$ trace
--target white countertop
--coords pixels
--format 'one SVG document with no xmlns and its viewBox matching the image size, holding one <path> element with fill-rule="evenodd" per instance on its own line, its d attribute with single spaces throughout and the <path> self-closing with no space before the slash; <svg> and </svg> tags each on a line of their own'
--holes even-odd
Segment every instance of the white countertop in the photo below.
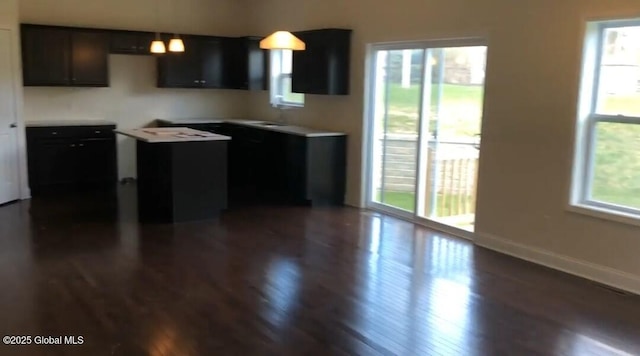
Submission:
<svg viewBox="0 0 640 356">
<path fill-rule="evenodd" d="M 224 141 L 231 140 L 230 137 L 193 129 L 178 127 L 171 127 L 169 128 L 152 128 L 130 129 L 119 129 L 113 130 L 117 133 L 134 138 L 138 140 L 150 143 L 163 143 L 182 142 L 205 141 Z"/>
<path fill-rule="evenodd" d="M 42 121 L 27 121 L 25 124 L 26 127 L 50 127 L 73 126 L 114 126 L 117 124 L 114 122 L 103 120 L 44 120 Z"/>
<path fill-rule="evenodd" d="M 292 125 L 274 122 L 257 120 L 229 119 L 225 119 L 213 118 L 209 119 L 205 118 L 194 118 L 192 119 L 182 118 L 180 119 L 158 119 L 158 121 L 170 124 L 198 124 L 221 123 L 229 123 L 267 130 L 308 137 L 345 136 L 345 133 L 326 131 L 315 129 Z"/>
<path fill-rule="evenodd" d="M 229 121 L 224 119 L 218 118 L 179 118 L 177 119 L 155 119 L 158 121 L 163 122 L 169 124 L 201 124 L 222 123 Z"/>
</svg>

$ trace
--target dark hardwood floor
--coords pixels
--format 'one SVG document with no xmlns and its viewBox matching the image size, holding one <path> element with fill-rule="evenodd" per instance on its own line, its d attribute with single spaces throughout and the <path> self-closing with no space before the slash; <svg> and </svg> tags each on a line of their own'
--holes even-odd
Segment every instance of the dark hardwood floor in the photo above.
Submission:
<svg viewBox="0 0 640 356">
<path fill-rule="evenodd" d="M 84 336 L 84 344 L 75 346 L 0 346 L 0 355 L 330 355 L 640 355 L 640 297 L 621 295 L 583 280 L 473 246 L 467 242 L 383 215 L 350 208 L 319 208 L 276 206 L 235 207 L 216 221 L 173 225 L 138 225 L 136 215 L 135 186 L 121 187 L 118 200 L 101 197 L 56 197 L 20 202 L 0 208 L 0 335 Z"/>
</svg>

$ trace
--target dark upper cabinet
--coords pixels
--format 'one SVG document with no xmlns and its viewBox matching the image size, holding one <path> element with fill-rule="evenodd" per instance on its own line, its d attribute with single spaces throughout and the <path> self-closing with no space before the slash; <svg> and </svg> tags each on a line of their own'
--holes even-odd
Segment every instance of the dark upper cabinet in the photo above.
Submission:
<svg viewBox="0 0 640 356">
<path fill-rule="evenodd" d="M 201 87 L 206 88 L 223 88 L 223 75 L 224 71 L 223 66 L 223 39 L 215 37 L 202 37 L 197 40 L 199 49 L 200 65 L 200 81 Z"/>
<path fill-rule="evenodd" d="M 185 52 L 181 53 L 167 53 L 158 57 L 157 61 L 158 77 L 158 87 L 177 88 L 193 88 L 200 87 L 201 73 L 200 67 L 201 63 L 196 41 L 191 38 L 183 38 L 185 45 Z"/>
<path fill-rule="evenodd" d="M 154 39 L 154 34 L 147 32 L 121 31 L 112 31 L 110 34 L 110 53 L 117 54 L 149 55 L 150 55 L 150 47 L 151 43 Z"/>
<path fill-rule="evenodd" d="M 350 46 L 352 30 L 342 29 L 321 29 L 308 31 L 297 32 L 294 34 L 306 43 L 306 51 L 293 51 L 292 86 L 292 91 L 299 93 L 334 95 L 349 95 L 350 67 Z"/>
<path fill-rule="evenodd" d="M 109 74 L 108 55 L 109 51 L 108 42 L 108 34 L 104 32 L 77 30 L 71 31 L 71 73 L 72 71 L 71 84 L 74 86 L 108 86 L 109 82 Z"/>
<path fill-rule="evenodd" d="M 224 87 L 231 89 L 256 90 L 264 90 L 268 89 L 269 70 L 268 51 L 259 48 L 260 37 L 241 37 L 239 38 L 228 38 L 225 40 L 224 53 Z"/>
<path fill-rule="evenodd" d="M 64 29 L 43 27 L 35 27 L 23 25 L 21 29 L 23 70 L 23 77 L 24 85 L 47 86 L 68 85 L 71 77 L 70 54 L 71 39 L 68 30 Z"/>
<path fill-rule="evenodd" d="M 221 88 L 223 83 L 223 39 L 216 37 L 191 36 L 182 38 L 185 44 L 185 52 L 181 53 L 167 53 L 158 57 L 158 87 L 171 88 Z"/>
<path fill-rule="evenodd" d="M 109 86 L 108 47 L 108 34 L 103 31 L 32 25 L 21 25 L 22 35 L 23 82 L 25 86 Z"/>
</svg>

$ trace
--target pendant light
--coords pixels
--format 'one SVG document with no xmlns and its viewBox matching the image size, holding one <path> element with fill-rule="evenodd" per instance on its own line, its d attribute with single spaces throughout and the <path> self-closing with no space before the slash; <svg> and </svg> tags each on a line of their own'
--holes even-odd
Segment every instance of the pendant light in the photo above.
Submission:
<svg viewBox="0 0 640 356">
<path fill-rule="evenodd" d="M 291 50 L 305 50 L 306 46 L 304 42 L 291 33 L 287 31 L 277 31 L 260 41 L 260 49 L 268 49 Z"/>
<path fill-rule="evenodd" d="M 151 42 L 150 51 L 151 53 L 156 54 L 162 54 L 166 53 L 166 49 L 165 44 L 160 38 L 160 34 L 156 32 L 156 39 Z"/>
<path fill-rule="evenodd" d="M 181 52 L 185 52 L 185 46 L 183 41 L 176 32 L 170 41 L 169 44 L 168 48 L 170 52 L 181 53 Z M 175 6 L 175 0 L 171 0 L 170 4 L 172 7 L 172 12 L 176 18 L 177 20 L 177 12 Z"/>
<path fill-rule="evenodd" d="M 153 54 L 162 54 L 166 53 L 165 43 L 161 40 L 160 33 L 156 32 L 155 38 L 151 43 L 150 48 L 150 52 Z M 156 18 L 157 24 L 159 27 L 160 21 L 160 11 L 159 0 L 156 0 Z"/>
<path fill-rule="evenodd" d="M 173 38 L 170 40 L 169 45 L 169 51 L 172 52 L 185 52 L 185 46 L 183 41 L 176 33 Z"/>
</svg>

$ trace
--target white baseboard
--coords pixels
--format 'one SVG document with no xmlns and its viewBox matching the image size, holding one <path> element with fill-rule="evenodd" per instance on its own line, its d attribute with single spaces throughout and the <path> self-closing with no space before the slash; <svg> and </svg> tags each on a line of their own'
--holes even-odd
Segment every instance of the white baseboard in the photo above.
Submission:
<svg viewBox="0 0 640 356">
<path fill-rule="evenodd" d="M 591 263 L 537 248 L 524 245 L 495 236 L 488 234 L 477 233 L 475 237 L 474 243 L 480 246 L 518 258 L 581 277 L 625 291 L 640 295 L 640 277 L 635 275 L 611 268 Z"/>
</svg>

